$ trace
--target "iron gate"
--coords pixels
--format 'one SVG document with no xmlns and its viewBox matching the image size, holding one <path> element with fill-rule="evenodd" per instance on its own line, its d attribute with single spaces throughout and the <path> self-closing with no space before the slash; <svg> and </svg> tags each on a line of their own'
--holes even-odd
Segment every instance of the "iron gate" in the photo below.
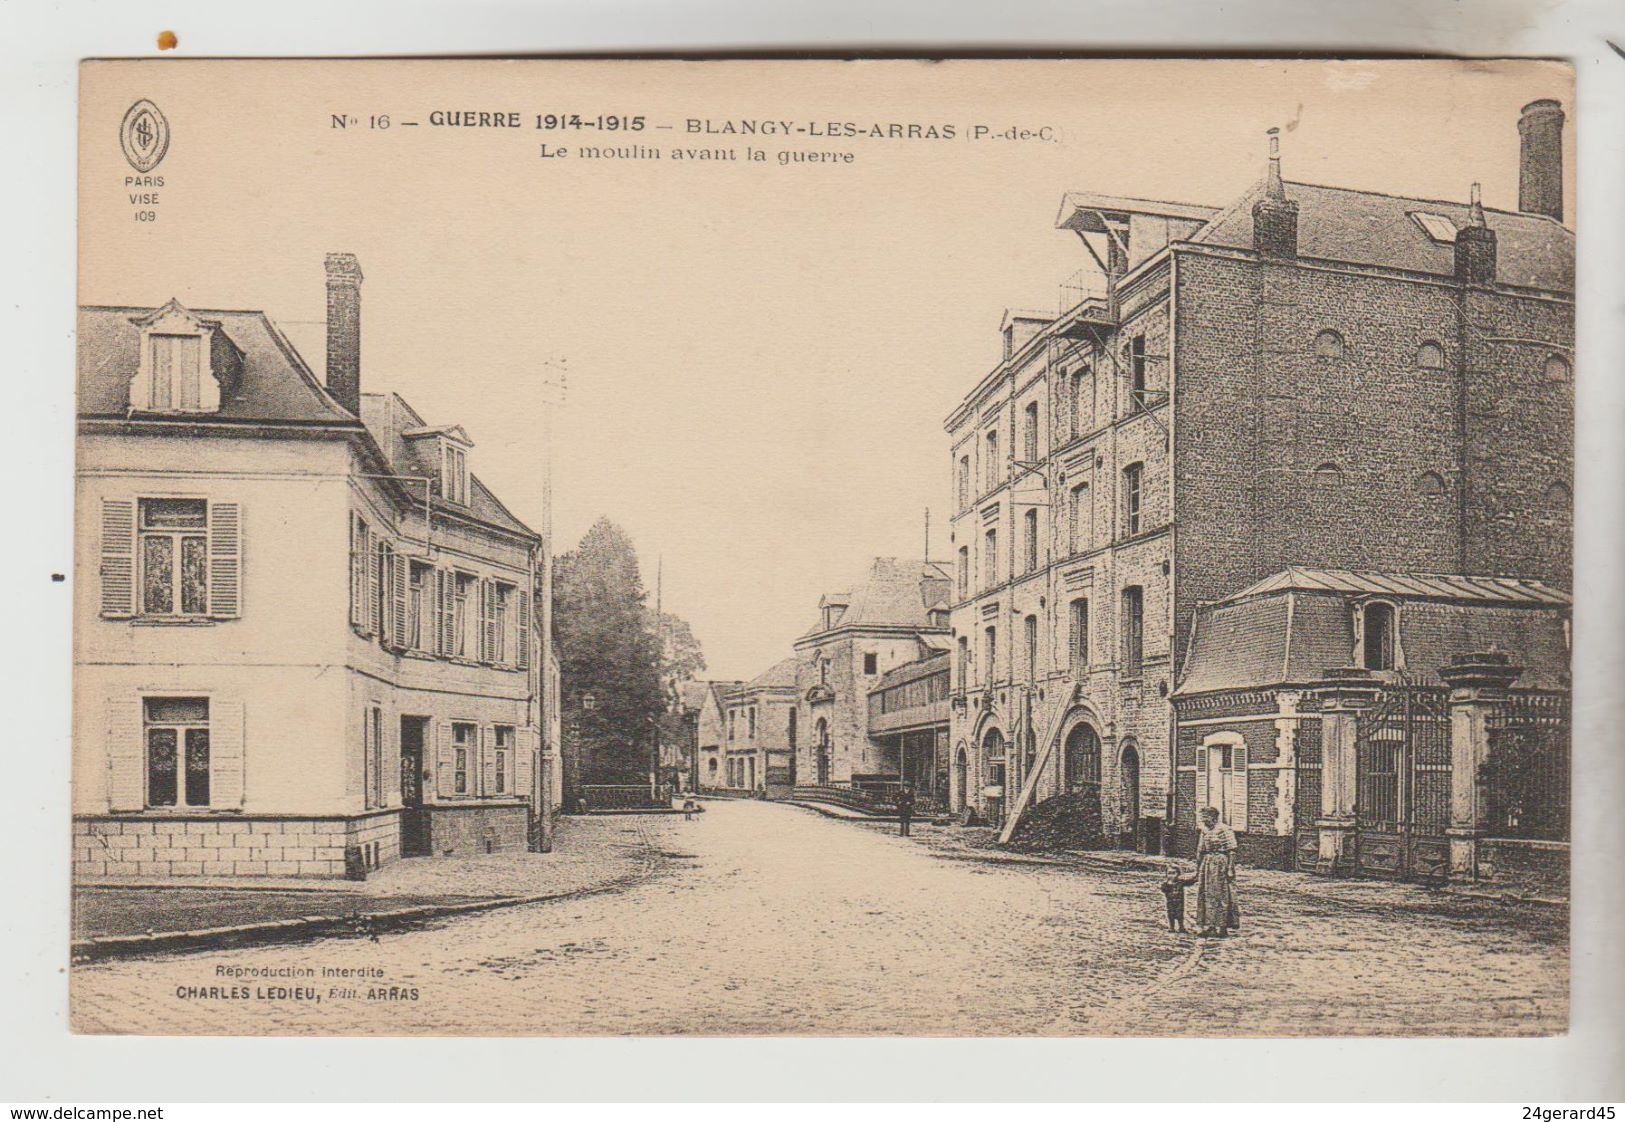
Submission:
<svg viewBox="0 0 1625 1122">
<path fill-rule="evenodd" d="M 1569 838 L 1571 717 L 1569 694 L 1517 694 L 1494 708 L 1487 718 L 1488 753 L 1479 778 L 1486 795 L 1485 829 L 1489 837 L 1568 842 Z"/>
<path fill-rule="evenodd" d="M 1314 872 L 1319 857 L 1319 829 L 1316 823 L 1321 816 L 1322 767 L 1321 722 L 1317 720 L 1299 721 L 1296 738 L 1295 843 L 1295 865 L 1301 871 Z"/>
<path fill-rule="evenodd" d="M 1449 870 L 1449 847 L 1446 830 L 1449 823 L 1451 786 L 1451 743 L 1448 696 L 1445 690 L 1408 687 L 1386 688 L 1375 706 L 1359 717 L 1356 734 L 1357 871 L 1364 875 L 1392 878 L 1445 879 Z"/>
</svg>

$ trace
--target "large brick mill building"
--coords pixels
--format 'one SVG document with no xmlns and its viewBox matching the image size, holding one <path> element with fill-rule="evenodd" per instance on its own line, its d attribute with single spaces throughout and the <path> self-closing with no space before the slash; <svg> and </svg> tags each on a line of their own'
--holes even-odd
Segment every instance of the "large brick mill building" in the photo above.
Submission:
<svg viewBox="0 0 1625 1122">
<path fill-rule="evenodd" d="M 950 801 L 1015 832 L 1048 823 L 1093 839 L 1162 849 L 1176 801 L 1188 817 L 1198 800 L 1195 754 L 1171 755 L 1174 712 L 1199 611 L 1293 567 L 1394 575 L 1422 601 L 1451 595 L 1403 583 L 1407 573 L 1501 578 L 1451 602 L 1466 608 L 1566 613 L 1572 551 L 1574 234 L 1562 224 L 1561 107 L 1541 100 L 1523 110 L 1519 211 L 1456 203 L 1286 181 L 1273 134 L 1266 172 L 1249 192 L 1220 208 L 1069 192 L 1056 225 L 1078 235 L 1099 273 L 1065 295 L 1061 313 L 1009 312 L 1004 323 L 1004 356 L 947 418 L 955 501 Z M 1373 589 L 1341 589 L 1337 666 L 1354 665 Z M 1263 813 L 1237 829 L 1280 831 L 1284 861 L 1292 823 Z M 1511 656 L 1544 659 L 1541 681 L 1554 680 L 1550 627 L 1537 628 L 1542 649 Z"/>
</svg>

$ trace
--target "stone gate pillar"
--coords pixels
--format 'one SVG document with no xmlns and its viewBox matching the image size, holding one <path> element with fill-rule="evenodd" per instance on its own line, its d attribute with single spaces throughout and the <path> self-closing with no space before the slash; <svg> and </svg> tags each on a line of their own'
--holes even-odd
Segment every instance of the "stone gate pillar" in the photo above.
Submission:
<svg viewBox="0 0 1625 1122">
<path fill-rule="evenodd" d="M 1522 672 L 1504 652 L 1488 651 L 1456 655 L 1438 673 L 1450 689 L 1451 781 L 1450 822 L 1446 832 L 1449 839 L 1451 879 L 1473 880 L 1478 876 L 1477 843 L 1483 831 L 1487 800 L 1481 773 L 1489 751 L 1488 718 L 1495 707 L 1507 700 L 1509 688 Z"/>
<path fill-rule="evenodd" d="M 1365 668 L 1347 667 L 1326 670 L 1317 692 L 1321 700 L 1322 728 L 1321 814 L 1316 823 L 1319 843 L 1315 874 L 1328 876 L 1345 875 L 1352 871 L 1355 860 L 1357 777 L 1357 735 L 1359 714 L 1373 706 L 1380 694 L 1380 685 Z"/>
</svg>

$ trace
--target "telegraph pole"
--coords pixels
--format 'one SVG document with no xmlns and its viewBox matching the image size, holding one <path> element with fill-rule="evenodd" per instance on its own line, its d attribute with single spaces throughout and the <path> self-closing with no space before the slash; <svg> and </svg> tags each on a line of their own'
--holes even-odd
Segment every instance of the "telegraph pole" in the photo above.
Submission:
<svg viewBox="0 0 1625 1122">
<path fill-rule="evenodd" d="M 553 845 L 554 762 L 563 747 L 562 692 L 556 698 L 551 692 L 553 618 L 552 557 L 554 547 L 553 528 L 554 415 L 565 403 L 569 391 L 565 358 L 544 360 L 540 383 L 542 459 L 542 543 L 535 571 L 535 623 L 540 632 L 534 682 L 536 732 L 539 748 L 532 793 L 540 825 L 538 847 L 541 852 L 551 852 Z M 559 743 L 553 743 L 549 734 L 555 712 L 559 717 Z"/>
<path fill-rule="evenodd" d="M 657 555 L 656 649 L 655 656 L 655 668 L 658 692 L 663 707 L 665 700 L 663 680 L 664 646 L 663 591 L 663 555 Z M 654 720 L 652 754 L 650 776 L 650 798 L 653 802 L 657 798 L 662 730 L 659 713 Z"/>
</svg>

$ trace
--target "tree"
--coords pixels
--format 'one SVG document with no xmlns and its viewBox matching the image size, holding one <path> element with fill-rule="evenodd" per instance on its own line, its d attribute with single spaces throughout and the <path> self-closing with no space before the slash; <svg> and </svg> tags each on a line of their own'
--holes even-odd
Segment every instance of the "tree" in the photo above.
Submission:
<svg viewBox="0 0 1625 1122">
<path fill-rule="evenodd" d="M 671 612 L 655 613 L 651 611 L 649 626 L 657 632 L 662 649 L 661 666 L 661 681 L 669 687 L 674 683 L 691 680 L 706 670 L 706 662 L 701 644 L 694 635 L 689 623 Z"/>
<path fill-rule="evenodd" d="M 635 783 L 647 780 L 657 723 L 664 709 L 655 638 L 648 624 L 649 612 L 635 549 L 623 529 L 602 517 L 586 534 L 576 549 L 558 558 L 554 581 L 554 626 L 560 651 L 566 748 L 574 756 L 565 762 L 572 784 Z"/>
</svg>

